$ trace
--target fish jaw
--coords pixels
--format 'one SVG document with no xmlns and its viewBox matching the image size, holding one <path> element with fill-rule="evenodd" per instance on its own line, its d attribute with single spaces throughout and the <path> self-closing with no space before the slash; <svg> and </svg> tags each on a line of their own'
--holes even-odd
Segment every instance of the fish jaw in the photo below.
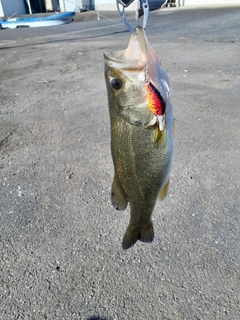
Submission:
<svg viewBox="0 0 240 320">
<path fill-rule="evenodd" d="M 139 40 L 139 45 L 141 48 L 141 52 L 144 52 L 145 56 L 146 65 L 145 66 L 145 80 L 147 84 L 146 86 L 148 95 L 148 105 L 149 109 L 155 116 L 149 124 L 148 126 L 158 124 L 159 130 L 162 131 L 164 130 L 166 123 L 166 113 L 171 111 L 171 93 L 171 87 L 169 79 L 166 73 L 162 67 L 160 59 L 151 46 L 142 27 L 137 27 L 136 30 Z"/>
<path fill-rule="evenodd" d="M 146 34 L 143 28 L 139 26 L 137 27 L 136 28 L 136 33 L 138 38 L 139 50 L 144 56 L 143 60 L 145 61 L 146 71 L 145 69 L 146 75 L 146 81 L 147 83 L 151 82 L 157 89 L 162 96 L 164 100 L 168 100 L 170 97 L 171 87 L 170 82 L 168 76 L 162 67 L 161 62 L 158 55 L 155 52 L 149 42 L 146 36 Z"/>
</svg>

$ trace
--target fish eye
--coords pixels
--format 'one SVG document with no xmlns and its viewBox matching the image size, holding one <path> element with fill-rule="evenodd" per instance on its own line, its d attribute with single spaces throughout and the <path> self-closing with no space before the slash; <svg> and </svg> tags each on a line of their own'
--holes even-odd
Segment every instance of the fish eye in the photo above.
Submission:
<svg viewBox="0 0 240 320">
<path fill-rule="evenodd" d="M 122 86 L 122 81 L 120 79 L 114 78 L 111 80 L 111 84 L 113 88 L 117 90 L 121 88 Z"/>
</svg>

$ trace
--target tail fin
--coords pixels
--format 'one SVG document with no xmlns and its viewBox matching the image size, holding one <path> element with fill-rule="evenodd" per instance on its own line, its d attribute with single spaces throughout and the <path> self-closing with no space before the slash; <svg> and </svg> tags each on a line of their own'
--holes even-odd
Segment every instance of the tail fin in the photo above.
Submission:
<svg viewBox="0 0 240 320">
<path fill-rule="evenodd" d="M 152 221 L 149 221 L 147 224 L 142 227 L 143 226 L 135 226 L 129 225 L 124 236 L 122 243 L 122 248 L 125 250 L 131 247 L 139 240 L 143 242 L 152 242 L 154 237 L 154 232 L 153 225 Z"/>
</svg>

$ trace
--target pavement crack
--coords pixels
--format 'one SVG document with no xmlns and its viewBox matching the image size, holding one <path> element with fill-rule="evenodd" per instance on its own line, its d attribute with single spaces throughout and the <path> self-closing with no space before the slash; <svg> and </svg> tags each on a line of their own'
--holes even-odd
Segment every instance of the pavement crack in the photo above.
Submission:
<svg viewBox="0 0 240 320">
<path fill-rule="evenodd" d="M 15 130 L 14 130 L 10 132 L 5 136 L 5 138 L 1 140 L 0 141 L 0 148 L 4 146 L 4 145 L 8 143 L 9 139 L 13 134 Z"/>
</svg>

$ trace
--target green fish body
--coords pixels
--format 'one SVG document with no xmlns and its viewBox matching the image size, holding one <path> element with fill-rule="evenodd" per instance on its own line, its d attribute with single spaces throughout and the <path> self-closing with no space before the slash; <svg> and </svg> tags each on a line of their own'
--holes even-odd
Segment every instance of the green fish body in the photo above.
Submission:
<svg viewBox="0 0 240 320">
<path fill-rule="evenodd" d="M 112 205 L 119 210 L 125 210 L 129 201 L 130 207 L 130 221 L 122 243 L 123 249 L 127 249 L 135 244 L 139 240 L 145 242 L 151 242 L 155 236 L 151 217 L 158 197 L 163 199 L 167 193 L 173 153 L 173 113 L 170 93 L 171 93 L 169 80 L 161 65 L 160 60 L 149 44 L 144 31 L 141 27 L 136 27 L 136 35 L 132 35 L 127 50 L 104 55 L 105 59 L 105 76 L 108 95 L 109 110 L 111 126 L 111 149 L 115 172 L 112 188 Z"/>
</svg>

